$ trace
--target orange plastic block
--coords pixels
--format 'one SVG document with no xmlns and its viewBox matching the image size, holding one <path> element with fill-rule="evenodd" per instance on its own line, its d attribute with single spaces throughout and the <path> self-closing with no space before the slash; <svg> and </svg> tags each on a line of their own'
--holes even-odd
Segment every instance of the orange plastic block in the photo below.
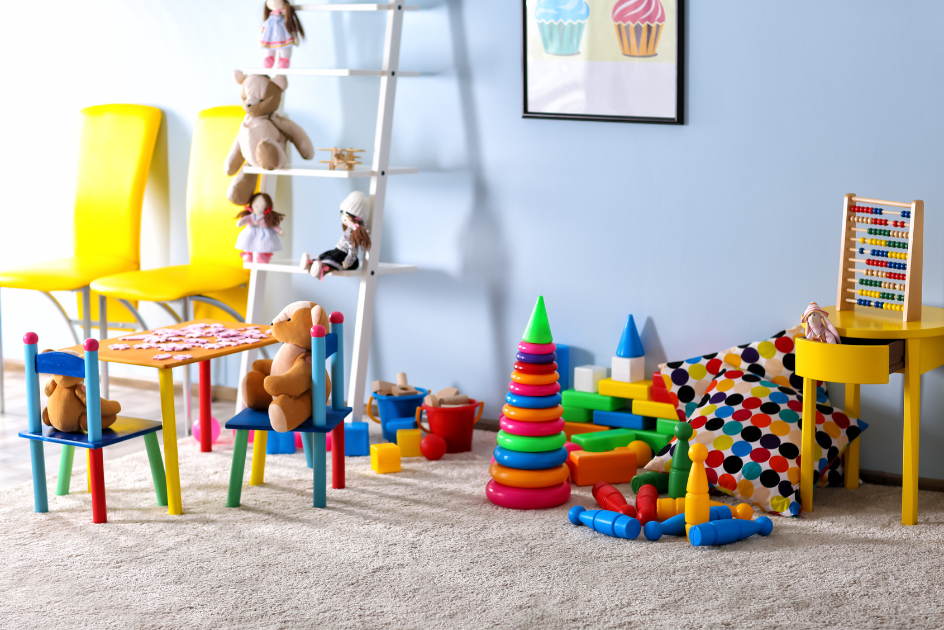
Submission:
<svg viewBox="0 0 944 630">
<path fill-rule="evenodd" d="M 564 432 L 567 439 L 570 440 L 572 435 L 584 433 L 605 431 L 611 429 L 611 427 L 596 425 L 589 423 L 579 423 L 565 422 Z"/>
<path fill-rule="evenodd" d="M 578 486 L 591 486 L 599 482 L 603 482 L 613 484 L 630 482 L 636 474 L 636 454 L 630 449 L 623 446 L 612 451 L 600 452 L 575 451 L 570 453 L 567 464 L 571 472 L 571 481 Z"/>
</svg>

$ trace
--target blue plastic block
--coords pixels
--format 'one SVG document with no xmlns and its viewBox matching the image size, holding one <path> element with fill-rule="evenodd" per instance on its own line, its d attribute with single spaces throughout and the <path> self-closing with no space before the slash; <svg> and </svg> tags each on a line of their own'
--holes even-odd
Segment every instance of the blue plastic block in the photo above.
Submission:
<svg viewBox="0 0 944 630">
<path fill-rule="evenodd" d="M 295 432 L 280 433 L 276 431 L 269 431 L 267 440 L 266 451 L 267 454 L 293 454 L 296 452 L 295 441 Z"/>
<path fill-rule="evenodd" d="M 570 357 L 569 346 L 563 344 L 557 343 L 556 348 L 559 378 L 558 382 L 562 391 L 571 388 L 570 363 Z"/>
<path fill-rule="evenodd" d="M 397 431 L 401 429 L 413 429 L 417 428 L 415 421 L 415 417 L 407 417 L 403 418 L 396 418 L 388 421 L 382 425 L 382 430 L 383 436 L 386 441 L 396 443 Z"/>
<path fill-rule="evenodd" d="M 369 456 L 370 452 L 370 446 L 368 432 L 368 424 L 365 422 L 353 422 L 349 423 L 345 423 L 345 456 Z"/>
<path fill-rule="evenodd" d="M 617 356 L 623 358 L 632 358 L 644 356 L 644 350 L 635 323 L 633 316 L 629 314 L 616 354 Z"/>
<path fill-rule="evenodd" d="M 654 418 L 640 416 L 627 411 L 609 411 L 595 410 L 593 413 L 593 423 L 597 425 L 638 430 L 650 430 L 654 428 L 656 423 Z"/>
</svg>

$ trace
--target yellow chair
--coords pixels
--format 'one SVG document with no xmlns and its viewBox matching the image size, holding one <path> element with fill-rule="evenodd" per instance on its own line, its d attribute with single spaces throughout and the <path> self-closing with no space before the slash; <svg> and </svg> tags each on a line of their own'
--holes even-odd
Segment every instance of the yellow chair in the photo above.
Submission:
<svg viewBox="0 0 944 630">
<path fill-rule="evenodd" d="M 814 456 L 815 449 L 816 381 L 846 383 L 847 392 L 845 414 L 851 418 L 859 419 L 859 384 L 886 384 L 889 380 L 889 345 L 857 345 L 820 343 L 798 337 L 796 341 L 796 359 L 795 372 L 803 378 L 803 392 L 800 493 L 802 510 L 812 512 L 812 497 L 814 485 L 813 463 L 819 458 Z M 845 484 L 848 489 L 858 488 L 859 465 L 859 437 L 848 444 L 846 452 Z"/>
<path fill-rule="evenodd" d="M 144 192 L 161 119 L 161 111 L 153 107 L 129 104 L 92 106 L 81 111 L 83 120 L 74 211 L 74 256 L 0 272 L 0 287 L 40 291 L 55 303 L 78 341 L 66 311 L 50 292 L 57 291 L 81 291 L 84 338 L 91 338 L 91 302 L 90 283 L 98 278 L 139 268 L 141 212 Z M 0 347 L 0 413 L 3 413 L 3 355 Z M 102 385 L 107 397 L 107 381 Z M 108 328 L 102 315 L 103 328 Z M 102 329 L 102 338 L 108 335 Z"/>
<path fill-rule="evenodd" d="M 227 200 L 226 192 L 230 179 L 223 170 L 223 164 L 245 114 L 240 106 L 223 106 L 200 111 L 193 135 L 188 176 L 187 199 L 188 236 L 190 264 L 148 270 L 130 271 L 96 279 L 91 286 L 94 291 L 119 301 L 135 314 L 136 319 L 144 326 L 148 327 L 130 302 L 145 301 L 160 303 L 178 322 L 191 320 L 190 303 L 192 299 L 204 307 L 203 317 L 209 316 L 207 308 L 219 309 L 238 321 L 244 321 L 250 272 L 245 270 L 235 244 L 239 231 L 234 218 L 239 209 Z M 174 313 L 166 302 L 182 301 L 181 316 Z M 190 396 L 184 396 L 188 426 L 190 421 Z M 189 370 L 185 369 L 184 390 L 189 388 Z"/>
</svg>

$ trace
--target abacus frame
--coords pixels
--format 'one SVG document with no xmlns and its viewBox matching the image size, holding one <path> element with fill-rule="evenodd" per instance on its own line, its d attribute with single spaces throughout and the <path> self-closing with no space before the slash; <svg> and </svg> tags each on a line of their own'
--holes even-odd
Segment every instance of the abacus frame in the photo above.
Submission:
<svg viewBox="0 0 944 630">
<path fill-rule="evenodd" d="M 910 216 L 905 224 L 903 231 L 907 231 L 908 253 L 905 272 L 902 319 L 907 322 L 920 320 L 922 303 L 923 225 L 923 216 L 924 204 L 922 200 L 915 200 L 909 203 L 859 197 L 852 193 L 844 195 L 844 210 L 840 254 L 839 276 L 836 311 L 850 311 L 855 309 L 858 299 L 849 297 L 849 293 L 857 295 L 858 282 L 855 275 L 866 276 L 867 267 L 865 258 L 855 258 L 858 251 L 858 232 L 867 233 L 867 227 L 857 227 L 857 225 L 868 225 L 854 221 L 856 213 L 852 208 L 857 205 L 864 204 L 906 209 L 910 210 Z"/>
</svg>

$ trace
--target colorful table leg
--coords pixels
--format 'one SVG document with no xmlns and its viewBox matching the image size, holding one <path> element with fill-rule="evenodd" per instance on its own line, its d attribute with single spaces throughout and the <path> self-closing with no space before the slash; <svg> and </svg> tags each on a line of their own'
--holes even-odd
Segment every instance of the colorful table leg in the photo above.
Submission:
<svg viewBox="0 0 944 630">
<path fill-rule="evenodd" d="M 180 483 L 176 419 L 174 401 L 174 390 L 172 369 L 158 369 L 160 390 L 163 427 L 163 436 L 166 472 L 166 482 L 168 495 L 169 515 L 179 515 L 183 514 L 182 505 Z"/>
<path fill-rule="evenodd" d="M 845 488 L 851 490 L 858 489 L 859 485 L 859 459 L 861 436 L 859 436 L 850 443 L 846 451 L 845 468 Z M 845 412 L 849 417 L 860 418 L 860 385 L 856 384 L 845 384 Z"/>
<path fill-rule="evenodd" d="M 38 337 L 33 333 L 28 333 L 24 338 L 24 342 L 27 383 L 28 428 L 31 433 L 40 433 L 42 429 L 40 410 L 40 400 L 38 375 L 35 369 L 36 364 Z M 43 442 L 30 440 L 31 465 L 33 480 L 34 502 L 34 508 L 37 513 L 48 513 L 48 503 Z"/>
<path fill-rule="evenodd" d="M 69 494 L 75 447 L 71 445 L 63 445 L 61 454 L 56 494 L 59 496 L 64 496 Z"/>
<path fill-rule="evenodd" d="M 917 521 L 919 457 L 920 423 L 920 378 L 921 338 L 906 340 L 904 388 L 904 423 L 903 460 L 902 524 L 907 525 L 915 525 Z"/>
<path fill-rule="evenodd" d="M 148 433 L 144 438 L 147 453 L 158 505 L 165 508 L 168 504 L 167 493 L 166 478 L 162 459 L 157 438 L 155 433 Z"/>
<path fill-rule="evenodd" d="M 335 489 L 341 489 L 345 488 L 345 453 L 344 430 L 345 426 L 343 422 L 332 430 L 332 487 Z"/>
<path fill-rule="evenodd" d="M 268 431 L 254 431 L 251 472 L 249 486 L 260 485 L 264 483 L 264 476 L 267 445 Z"/>
<path fill-rule="evenodd" d="M 326 468 L 327 464 L 326 457 L 326 433 L 313 433 L 313 486 L 314 490 L 313 495 L 313 507 L 322 508 L 326 507 Z"/>
<path fill-rule="evenodd" d="M 199 417 L 201 437 L 201 452 L 212 452 L 211 418 L 211 375 L 210 360 L 199 362 Z"/>
<path fill-rule="evenodd" d="M 302 433 L 301 435 L 306 461 L 306 466 L 309 468 L 313 468 L 313 458 L 312 454 L 313 448 L 313 441 L 311 433 Z"/>
<path fill-rule="evenodd" d="M 808 378 L 803 378 L 803 394 L 801 448 L 801 509 L 808 512 L 812 512 L 813 478 L 815 427 L 816 407 L 816 381 Z"/>
<path fill-rule="evenodd" d="M 239 507 L 241 499 L 242 480 L 243 480 L 248 440 L 248 430 L 241 429 L 236 431 L 233 456 L 227 502 L 227 507 Z"/>
<path fill-rule="evenodd" d="M 92 484 L 92 497 L 93 523 L 99 524 L 107 522 L 107 518 L 103 466 L 103 454 L 102 449 L 89 449 L 90 457 L 89 456 Z"/>
</svg>

